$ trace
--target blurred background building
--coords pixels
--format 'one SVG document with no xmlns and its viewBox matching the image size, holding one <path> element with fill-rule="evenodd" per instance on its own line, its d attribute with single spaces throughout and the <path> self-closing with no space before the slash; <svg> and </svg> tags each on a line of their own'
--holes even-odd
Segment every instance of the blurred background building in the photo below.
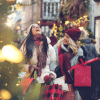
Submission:
<svg viewBox="0 0 100 100">
<path fill-rule="evenodd" d="M 16 17 L 13 19 L 12 19 L 14 22 L 13 26 L 17 32 L 19 32 L 24 31 L 25 35 L 27 32 L 27 28 L 33 23 L 37 23 L 41 26 L 42 30 L 42 31 L 45 35 L 50 36 L 50 31 L 51 31 L 54 24 L 54 22 L 57 27 L 60 25 L 60 21 L 62 21 L 59 17 L 60 11 L 59 13 L 59 8 L 60 10 L 61 6 L 65 6 L 65 5 L 68 0 L 17 0 L 17 4 L 15 4 L 13 8 L 12 11 L 14 13 L 10 14 L 12 15 L 16 14 Z M 96 46 L 95 44 L 97 52 L 100 53 L 100 28 L 99 30 L 100 24 L 100 10 L 99 12 L 100 6 L 100 0 L 89 0 L 90 1 L 89 6 L 88 4 L 89 8 L 89 13 L 88 11 L 89 19 L 89 27 L 91 30 L 94 36 L 96 41 L 97 41 Z M 18 10 L 17 11 L 15 11 L 14 7 Z M 83 0 L 86 2 L 89 1 L 87 0 Z M 72 1 L 74 2 L 76 0 Z M 17 9 L 21 9 L 19 10 Z"/>
<path fill-rule="evenodd" d="M 41 12 L 40 25 L 42 29 L 42 33 L 43 32 L 48 35 L 49 35 L 50 31 L 53 26 L 54 22 L 56 25 L 59 23 L 59 12 L 60 4 L 60 0 L 41 0 Z"/>
<path fill-rule="evenodd" d="M 97 43 L 95 44 L 97 52 L 100 53 L 100 10 L 99 12 L 100 6 L 100 0 L 90 0 L 90 11 L 89 12 L 90 16 L 90 20 L 89 25 L 93 34 L 94 34 L 95 38 L 95 39 Z"/>
<path fill-rule="evenodd" d="M 21 25 L 21 30 L 25 30 L 23 31 L 27 30 L 27 29 L 29 26 L 30 25 L 33 23 L 37 23 L 40 24 L 41 28 L 42 28 L 42 32 L 49 36 L 50 31 L 54 23 L 58 24 L 59 20 L 59 12 L 60 4 L 60 0 L 22 0 L 22 10 Z"/>
</svg>

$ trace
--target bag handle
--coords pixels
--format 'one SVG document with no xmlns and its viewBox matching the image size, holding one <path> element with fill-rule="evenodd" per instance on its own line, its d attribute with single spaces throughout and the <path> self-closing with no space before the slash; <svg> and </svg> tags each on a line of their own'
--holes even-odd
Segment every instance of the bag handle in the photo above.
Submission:
<svg viewBox="0 0 100 100">
<path fill-rule="evenodd" d="M 87 61 L 85 61 L 85 64 L 82 59 L 81 57 L 80 60 L 82 63 L 82 65 L 85 65 L 93 62 L 98 60 L 98 57 Z M 72 66 L 70 70 L 71 70 L 75 69 L 76 66 Z"/>
<path fill-rule="evenodd" d="M 98 57 L 84 62 L 83 61 L 81 57 L 80 60 L 83 66 L 84 65 L 85 65 L 93 62 L 98 60 Z"/>
<path fill-rule="evenodd" d="M 85 66 L 85 64 L 82 59 L 81 57 L 80 60 L 83 66 Z"/>
<path fill-rule="evenodd" d="M 93 62 L 99 60 L 98 57 L 93 59 L 92 59 L 85 62 L 85 64 L 88 64 Z"/>
</svg>

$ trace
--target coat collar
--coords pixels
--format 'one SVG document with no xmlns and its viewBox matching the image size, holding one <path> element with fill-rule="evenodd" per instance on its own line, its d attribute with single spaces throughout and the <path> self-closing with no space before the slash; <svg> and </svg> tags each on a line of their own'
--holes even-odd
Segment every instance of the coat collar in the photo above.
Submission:
<svg viewBox="0 0 100 100">
<path fill-rule="evenodd" d="M 67 52 L 69 51 L 64 45 L 62 42 L 61 47 L 62 49 Z"/>
</svg>

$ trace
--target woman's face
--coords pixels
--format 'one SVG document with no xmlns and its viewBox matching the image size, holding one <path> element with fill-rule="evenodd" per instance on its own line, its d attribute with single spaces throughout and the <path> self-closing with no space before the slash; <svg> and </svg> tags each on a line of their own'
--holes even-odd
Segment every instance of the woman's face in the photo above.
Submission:
<svg viewBox="0 0 100 100">
<path fill-rule="evenodd" d="M 35 24 L 33 24 L 32 29 L 32 34 L 35 35 L 41 35 L 41 29 L 39 25 Z"/>
<path fill-rule="evenodd" d="M 68 44 L 69 42 L 70 37 L 69 36 L 67 33 L 65 33 L 64 38 L 64 44 Z"/>
</svg>

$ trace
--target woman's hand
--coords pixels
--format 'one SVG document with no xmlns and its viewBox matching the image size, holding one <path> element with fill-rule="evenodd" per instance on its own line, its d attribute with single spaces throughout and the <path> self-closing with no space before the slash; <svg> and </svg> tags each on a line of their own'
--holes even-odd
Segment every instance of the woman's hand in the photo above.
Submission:
<svg viewBox="0 0 100 100">
<path fill-rule="evenodd" d="M 34 69 L 37 70 L 40 68 L 36 67 L 35 67 L 31 65 L 29 65 L 29 73 L 32 73 Z"/>
<path fill-rule="evenodd" d="M 32 67 L 37 70 L 40 68 L 36 67 Z"/>
<path fill-rule="evenodd" d="M 31 74 L 34 70 L 38 70 L 40 68 L 36 67 L 33 66 L 31 69 Z"/>
</svg>

